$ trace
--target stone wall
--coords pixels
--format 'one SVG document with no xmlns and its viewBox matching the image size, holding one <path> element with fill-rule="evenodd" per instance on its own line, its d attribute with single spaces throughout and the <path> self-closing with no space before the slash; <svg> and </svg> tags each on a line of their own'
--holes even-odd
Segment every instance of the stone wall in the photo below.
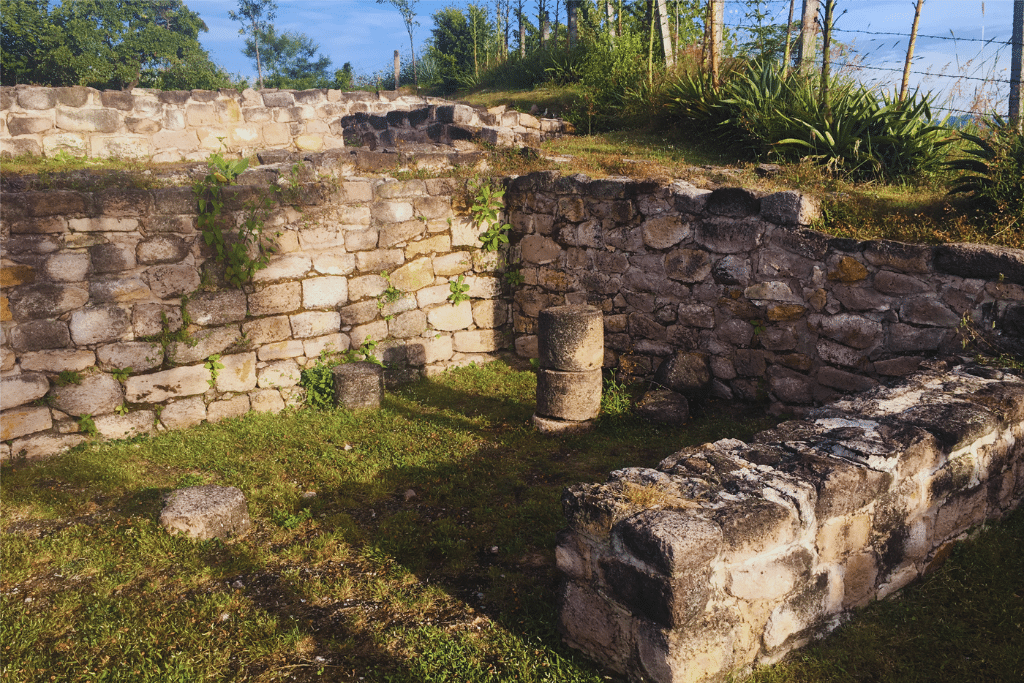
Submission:
<svg viewBox="0 0 1024 683">
<path fill-rule="evenodd" d="M 806 229 L 818 212 L 813 200 L 794 191 L 763 195 L 736 187 L 702 191 L 685 182 L 663 183 L 538 173 L 513 179 L 506 196 L 526 284 L 515 292 L 514 323 L 518 353 L 536 357 L 537 312 L 547 306 L 588 303 L 604 310 L 606 363 L 632 376 L 650 377 L 664 360 L 685 352 L 706 368 L 710 394 L 724 399 L 765 400 L 797 408 L 827 402 L 842 394 L 870 389 L 885 379 L 912 374 L 930 354 L 962 351 L 961 324 L 964 317 L 993 335 L 1006 348 L 1024 354 L 1024 251 L 972 245 L 919 246 L 886 241 L 863 242 L 834 238 Z"/>
<path fill-rule="evenodd" d="M 542 139 L 562 133 L 568 126 L 558 119 L 541 119 L 500 107 L 486 110 L 440 100 L 388 92 L 375 93 L 328 90 L 162 91 L 137 88 L 131 91 L 99 91 L 91 88 L 15 86 L 0 88 L 0 151 L 4 155 L 31 154 L 53 156 L 63 151 L 74 156 L 111 157 L 168 162 L 204 159 L 213 152 L 247 156 L 257 150 L 278 149 L 315 152 L 352 145 L 373 148 L 410 143 L 450 143 L 460 140 L 478 140 L 501 146 L 538 145 Z"/>
<path fill-rule="evenodd" d="M 316 179 L 347 154 L 326 153 L 310 157 L 316 168 L 306 167 L 293 199 L 274 208 L 265 233 L 277 251 L 243 291 L 225 286 L 196 225 L 196 206 L 191 187 L 132 188 L 123 186 L 86 190 L 5 191 L 3 198 L 3 257 L 0 320 L 2 457 L 47 455 L 82 442 L 79 416 L 91 415 L 101 436 L 114 438 L 213 421 L 251 411 L 277 411 L 297 401 L 299 373 L 326 348 L 342 351 L 371 339 L 382 342 L 376 352 L 388 365 L 389 381 L 401 381 L 438 371 L 451 364 L 488 359 L 511 343 L 502 330 L 510 314 L 502 294 L 498 255 L 481 251 L 477 227 L 456 210 L 465 204 L 465 181 L 446 178 L 404 181 L 364 178 Z M 248 170 L 226 194 L 231 221 L 241 218 L 245 203 L 268 193 L 268 185 L 290 178 L 291 162 Z M 450 281 L 463 274 L 471 299 L 454 306 L 447 301 Z M 225 366 L 214 380 L 204 363 L 215 353 Z M 80 382 L 61 385 L 60 372 L 79 373 Z M 402 293 L 394 302 L 381 298 L 390 285 Z M 188 339 L 174 338 L 184 325 Z"/>
<path fill-rule="evenodd" d="M 784 423 L 747 444 L 731 439 L 684 450 L 666 459 L 656 469 L 632 468 L 612 472 L 606 484 L 581 484 L 568 488 L 562 498 L 569 527 L 559 537 L 556 562 L 565 575 L 559 622 L 568 643 L 632 680 L 659 683 L 722 681 L 756 663 L 769 663 L 838 625 L 850 610 L 893 593 L 941 562 L 964 532 L 1015 507 L 1024 495 L 1024 380 L 986 368 L 940 368 L 933 368 L 892 388 L 881 387 L 814 411 L 804 420 Z"/>
</svg>

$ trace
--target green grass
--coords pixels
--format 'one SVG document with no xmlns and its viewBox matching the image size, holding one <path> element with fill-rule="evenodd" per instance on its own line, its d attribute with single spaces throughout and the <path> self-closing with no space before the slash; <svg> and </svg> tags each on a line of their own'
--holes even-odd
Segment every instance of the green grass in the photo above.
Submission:
<svg viewBox="0 0 1024 683">
<path fill-rule="evenodd" d="M 737 421 L 722 417 L 696 419 L 686 430 L 651 426 L 626 414 L 604 418 L 595 432 L 584 437 L 540 438 L 528 423 L 534 407 L 535 375 L 498 363 L 453 371 L 387 394 L 382 411 L 371 413 L 301 410 L 274 416 L 260 414 L 143 439 L 91 444 L 45 462 L 3 465 L 0 607 L 0 681 L 96 680 L 117 681 L 312 679 L 386 681 L 599 681 L 598 671 L 583 658 L 562 646 L 555 630 L 554 597 L 559 578 L 552 561 L 556 535 L 564 524 L 559 499 L 564 486 L 580 481 L 603 481 L 611 470 L 628 465 L 653 465 L 682 447 L 728 436 L 745 438 L 775 422 L 768 417 Z M 163 495 L 177 486 L 202 484 L 232 485 L 246 493 L 255 528 L 244 538 L 230 542 L 195 542 L 167 535 L 156 525 Z M 313 504 L 302 508 L 301 493 L 317 491 Z"/>
</svg>

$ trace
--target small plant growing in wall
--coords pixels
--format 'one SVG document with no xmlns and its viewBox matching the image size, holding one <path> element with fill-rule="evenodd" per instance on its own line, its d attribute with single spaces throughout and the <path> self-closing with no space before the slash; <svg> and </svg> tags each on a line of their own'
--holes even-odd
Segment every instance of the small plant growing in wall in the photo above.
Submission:
<svg viewBox="0 0 1024 683">
<path fill-rule="evenodd" d="M 221 356 L 218 354 L 211 354 L 204 365 L 204 367 L 210 371 L 211 378 L 207 382 L 211 388 L 214 386 L 220 370 L 226 367 L 220 361 Z"/>
<path fill-rule="evenodd" d="M 305 391 L 305 404 L 315 409 L 328 409 L 332 407 L 334 399 L 333 368 L 338 365 L 351 362 L 366 361 L 384 367 L 383 363 L 374 355 L 378 343 L 371 338 L 367 338 L 358 348 L 340 352 L 330 347 L 323 349 L 316 361 L 301 371 L 300 385 Z"/>
<path fill-rule="evenodd" d="M 381 271 L 380 275 L 386 281 L 387 285 L 385 289 L 377 298 L 377 309 L 382 312 L 387 305 L 398 301 L 404 296 L 404 292 L 398 288 L 391 282 L 389 274 L 385 271 Z M 394 315 L 384 316 L 384 320 L 391 320 Z"/>
<path fill-rule="evenodd" d="M 259 199 L 245 202 L 243 215 L 236 228 L 230 228 L 234 220 L 225 210 L 224 188 L 233 184 L 239 175 L 246 170 L 248 163 L 247 159 L 227 160 L 215 152 L 208 159 L 209 174 L 194 184 L 193 192 L 199 207 L 198 224 L 205 243 L 213 247 L 215 259 L 225 266 L 224 278 L 230 286 L 240 288 L 251 280 L 255 272 L 267 266 L 272 248 L 263 241 L 263 228 L 275 201 L 283 192 L 292 197 L 297 196 L 299 184 L 297 166 L 293 167 L 290 177 L 281 184 L 270 184 L 268 193 L 262 194 Z"/>
<path fill-rule="evenodd" d="M 446 299 L 454 306 L 470 299 L 467 293 L 470 288 L 470 284 L 464 284 L 464 275 L 459 275 L 456 280 L 449 282 L 450 293 Z"/>
<path fill-rule="evenodd" d="M 99 433 L 91 414 L 84 414 L 79 417 L 78 424 L 80 431 L 90 437 L 95 437 L 99 435 Z"/>
<path fill-rule="evenodd" d="M 125 368 L 114 368 L 111 372 L 112 377 L 117 381 L 121 383 L 126 381 L 133 370 L 132 366 Z"/>
<path fill-rule="evenodd" d="M 508 235 L 512 225 L 499 221 L 499 215 L 503 208 L 504 187 L 493 188 L 489 182 L 483 182 L 478 187 L 470 210 L 474 221 L 478 226 L 486 230 L 478 237 L 483 243 L 483 247 L 488 251 L 493 252 L 509 242 Z"/>
</svg>

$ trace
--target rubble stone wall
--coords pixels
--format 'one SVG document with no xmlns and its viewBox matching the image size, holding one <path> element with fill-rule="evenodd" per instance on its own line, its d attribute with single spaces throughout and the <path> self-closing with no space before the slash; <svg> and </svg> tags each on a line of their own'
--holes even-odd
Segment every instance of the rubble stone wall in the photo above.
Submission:
<svg viewBox="0 0 1024 683">
<path fill-rule="evenodd" d="M 787 422 L 747 443 L 731 439 L 680 451 L 654 469 L 630 468 L 612 472 L 607 483 L 574 485 L 562 497 L 569 528 L 560 534 L 555 556 L 566 578 L 561 595 L 560 621 L 567 643 L 633 680 L 666 683 L 723 681 L 755 664 L 770 663 L 837 626 L 852 609 L 893 593 L 941 562 L 966 531 L 1015 507 L 1024 495 L 1024 380 L 986 368 L 942 368 L 937 362 L 932 370 L 910 377 L 894 388 L 881 387 L 812 411 L 804 420 Z"/>
<path fill-rule="evenodd" d="M 516 290 L 513 316 L 517 351 L 524 356 L 537 356 L 537 314 L 549 305 L 590 304 L 604 311 L 606 364 L 638 377 L 651 377 L 665 359 L 680 352 L 697 353 L 712 379 L 709 393 L 724 399 L 766 400 L 798 409 L 877 386 L 879 381 L 912 374 L 929 355 L 961 351 L 964 320 L 996 336 L 1004 347 L 1024 354 L 1024 251 L 965 244 L 930 246 L 833 238 L 806 228 L 817 215 L 816 204 L 796 191 L 764 195 L 738 188 L 700 190 L 684 182 L 664 183 L 537 173 L 512 180 L 506 197 L 525 284 Z"/>
<path fill-rule="evenodd" d="M 354 145 L 374 149 L 406 143 L 449 143 L 459 140 L 479 140 L 501 146 L 537 146 L 542 139 L 562 133 L 567 124 L 558 119 L 544 119 L 501 108 L 489 111 L 435 98 L 416 97 L 390 92 L 377 93 L 330 90 L 161 91 L 137 88 L 131 91 L 100 91 L 85 87 L 58 87 L 10 86 L 0 89 L 0 151 L 4 155 L 30 154 L 52 156 L 62 152 L 75 156 L 110 157 L 167 162 L 204 159 L 214 152 L 246 156 L 257 150 L 275 149 L 314 152 Z"/>
<path fill-rule="evenodd" d="M 297 401 L 300 371 L 325 349 L 343 351 L 371 339 L 380 343 L 375 354 L 388 365 L 388 381 L 400 381 L 436 372 L 454 363 L 488 360 L 511 344 L 505 333 L 509 305 L 503 297 L 498 254 L 482 251 L 475 224 L 458 210 L 466 181 L 447 178 L 401 181 L 356 177 L 320 180 L 309 171 L 290 200 L 275 206 L 264 233 L 276 249 L 267 266 L 242 290 L 225 286 L 196 222 L 196 204 L 191 187 L 7 191 L 3 198 L 3 258 L 0 315 L 2 457 L 48 455 L 84 441 L 79 417 L 90 414 L 101 437 L 114 438 L 188 426 L 254 411 L 277 411 Z M 255 168 L 240 176 L 241 185 L 225 189 L 229 222 L 242 219 L 245 204 L 268 194 L 269 184 L 290 179 L 291 164 Z M 463 275 L 470 299 L 452 306 L 449 282 Z M 214 378 L 205 363 L 216 353 L 224 366 Z M 328 165 L 335 158 L 327 152 L 318 160 Z"/>
</svg>

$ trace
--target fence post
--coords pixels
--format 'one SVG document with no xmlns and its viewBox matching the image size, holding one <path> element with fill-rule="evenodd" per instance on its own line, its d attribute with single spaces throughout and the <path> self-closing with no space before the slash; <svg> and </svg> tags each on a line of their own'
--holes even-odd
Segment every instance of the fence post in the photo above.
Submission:
<svg viewBox="0 0 1024 683">
<path fill-rule="evenodd" d="M 400 59 L 399 50 L 394 50 L 394 90 L 398 92 L 400 84 L 399 80 L 400 76 Z"/>
<path fill-rule="evenodd" d="M 1016 126 L 1020 130 L 1024 125 L 1024 103 L 1022 97 L 1021 81 L 1024 74 L 1024 0 L 1015 0 L 1014 3 L 1011 54 L 1010 98 L 1008 115 L 1009 123 Z"/>
</svg>

